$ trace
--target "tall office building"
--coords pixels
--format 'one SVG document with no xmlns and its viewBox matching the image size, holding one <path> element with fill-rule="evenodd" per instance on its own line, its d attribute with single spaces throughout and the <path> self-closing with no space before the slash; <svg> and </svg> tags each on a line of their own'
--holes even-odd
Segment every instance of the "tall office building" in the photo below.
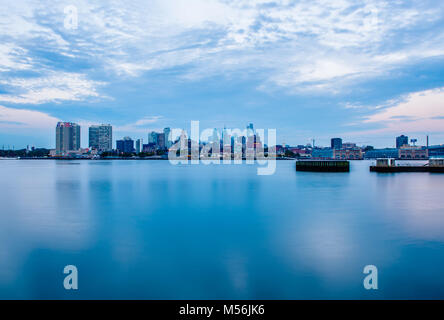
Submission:
<svg viewBox="0 0 444 320">
<path fill-rule="evenodd" d="M 139 153 L 141 152 L 143 144 L 143 139 L 138 139 L 136 142 L 136 152 Z"/>
<path fill-rule="evenodd" d="M 254 134 L 254 130 L 253 123 L 250 123 L 247 127 L 247 136 L 255 135 Z"/>
<path fill-rule="evenodd" d="M 168 126 L 167 128 L 164 128 L 165 145 L 167 149 L 168 148 L 169 149 L 172 145 L 171 137 L 170 136 L 171 130 Z"/>
<path fill-rule="evenodd" d="M 396 148 L 399 149 L 403 146 L 409 144 L 409 141 L 408 136 L 400 135 L 402 136 L 397 137 L 396 140 Z"/>
<path fill-rule="evenodd" d="M 66 122 L 58 122 L 56 129 L 56 154 L 59 155 L 63 154 L 69 151 L 78 151 L 81 147 L 81 139 L 80 126 L 74 123 Z"/>
<path fill-rule="evenodd" d="M 129 137 L 124 137 L 123 140 L 117 140 L 116 143 L 116 148 L 119 153 L 130 153 L 134 152 L 134 141 Z"/>
<path fill-rule="evenodd" d="M 159 148 L 164 149 L 166 148 L 166 143 L 165 134 L 163 133 L 157 133 L 157 144 Z"/>
<path fill-rule="evenodd" d="M 157 133 L 153 131 L 148 134 L 148 142 L 149 144 L 152 143 L 157 145 L 158 141 L 157 140 Z"/>
<path fill-rule="evenodd" d="M 103 152 L 112 150 L 112 125 L 103 125 L 97 126 L 89 126 L 89 147 L 98 151 Z"/>
<path fill-rule="evenodd" d="M 340 138 L 332 138 L 331 141 L 331 149 L 337 150 L 342 149 L 342 139 Z"/>
<path fill-rule="evenodd" d="M 213 130 L 213 134 L 211 140 L 211 142 L 215 143 L 219 143 L 220 142 L 220 138 L 218 130 L 215 127 Z"/>
</svg>

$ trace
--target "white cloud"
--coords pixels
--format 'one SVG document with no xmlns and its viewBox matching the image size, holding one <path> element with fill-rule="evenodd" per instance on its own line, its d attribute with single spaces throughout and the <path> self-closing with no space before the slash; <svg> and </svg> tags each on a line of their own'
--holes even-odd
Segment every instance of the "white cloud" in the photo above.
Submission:
<svg viewBox="0 0 444 320">
<path fill-rule="evenodd" d="M 393 104 L 366 118 L 363 122 L 365 124 L 372 124 L 376 123 L 385 126 L 378 131 L 389 132 L 442 132 L 444 127 L 444 88 L 439 89 L 430 90 L 419 92 L 411 93 L 397 103 L 390 103 Z"/>
<path fill-rule="evenodd" d="M 40 129 L 55 128 L 56 124 L 60 120 L 45 113 L 37 111 L 22 109 L 8 108 L 0 105 L 0 128 L 7 128 L 30 129 Z"/>
<path fill-rule="evenodd" d="M 391 100 L 384 104 L 375 106 L 347 106 L 347 108 L 352 109 L 356 108 L 374 110 L 374 113 L 349 125 L 354 126 L 359 126 L 360 130 L 343 133 L 344 136 L 366 136 L 371 135 L 374 137 L 383 136 L 387 137 L 397 135 L 401 133 L 412 135 L 424 135 L 432 133 L 436 136 L 442 136 L 444 125 L 444 88 L 435 89 L 411 93 L 397 100 Z"/>
<path fill-rule="evenodd" d="M 117 132 L 121 132 L 148 133 L 148 131 L 159 131 L 164 129 L 162 129 L 153 127 L 153 124 L 157 123 L 162 120 L 165 119 L 161 116 L 148 116 L 143 118 L 136 121 L 136 122 L 120 126 L 117 126 L 113 129 Z"/>
<path fill-rule="evenodd" d="M 443 17 L 443 5 L 407 4 L 397 1 L 347 0 L 329 1 L 325 0 L 303 1 L 277 0 L 171 0 L 133 1 L 128 5 L 121 1 L 93 2 L 81 0 L 75 2 L 79 15 L 79 28 L 75 31 L 63 29 L 63 9 L 66 3 L 53 3 L 49 6 L 44 2 L 19 0 L 1 13 L 0 37 L 4 37 L 17 45 L 32 44 L 74 59 L 81 57 L 90 60 L 98 68 L 113 72 L 119 76 L 138 77 L 142 72 L 185 66 L 180 75 L 183 79 L 195 79 L 219 74 L 242 73 L 246 70 L 260 74 L 264 80 L 264 87 L 276 86 L 302 89 L 329 90 L 334 91 L 351 83 L 356 79 L 373 77 L 390 71 L 412 60 L 444 55 L 444 36 L 440 27 L 426 28 Z M 12 54 L 0 52 L 0 58 L 6 56 L 3 69 L 26 67 L 32 62 L 22 59 L 23 65 L 18 64 Z M 50 94 L 66 99 L 63 93 L 56 92 Z"/>
<path fill-rule="evenodd" d="M 41 104 L 49 102 L 74 101 L 79 101 L 91 97 L 99 97 L 96 87 L 105 84 L 97 81 L 88 80 L 85 75 L 76 73 L 57 73 L 53 72 L 46 76 L 34 78 L 12 78 L 0 80 L 0 84 L 12 87 L 16 93 L 12 94 L 0 94 L 0 101 L 18 104 Z"/>
<path fill-rule="evenodd" d="M 13 70 L 23 70 L 30 69 L 32 65 L 32 58 L 28 56 L 28 52 L 25 49 L 16 47 L 14 48 L 12 44 L 0 44 L 0 72 L 5 72 Z"/>
</svg>

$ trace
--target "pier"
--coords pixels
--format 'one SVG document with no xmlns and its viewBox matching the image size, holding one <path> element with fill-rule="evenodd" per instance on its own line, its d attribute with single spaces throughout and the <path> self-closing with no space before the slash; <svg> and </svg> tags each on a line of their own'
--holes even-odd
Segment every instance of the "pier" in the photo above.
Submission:
<svg viewBox="0 0 444 320">
<path fill-rule="evenodd" d="M 444 173 L 444 159 L 430 159 L 428 164 L 423 165 L 397 165 L 395 159 L 376 159 L 376 166 L 370 166 L 370 172 L 387 173 L 412 172 Z"/>
<path fill-rule="evenodd" d="M 296 162 L 296 171 L 319 172 L 350 172 L 350 165 L 349 161 L 339 160 L 301 160 Z"/>
</svg>

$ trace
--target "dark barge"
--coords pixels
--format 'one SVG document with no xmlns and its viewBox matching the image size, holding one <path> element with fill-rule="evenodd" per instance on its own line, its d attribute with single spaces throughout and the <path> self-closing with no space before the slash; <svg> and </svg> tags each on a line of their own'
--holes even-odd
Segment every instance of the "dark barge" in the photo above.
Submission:
<svg viewBox="0 0 444 320">
<path fill-rule="evenodd" d="M 350 165 L 349 161 L 339 160 L 301 160 L 296 162 L 296 171 L 315 172 L 350 172 Z"/>
</svg>

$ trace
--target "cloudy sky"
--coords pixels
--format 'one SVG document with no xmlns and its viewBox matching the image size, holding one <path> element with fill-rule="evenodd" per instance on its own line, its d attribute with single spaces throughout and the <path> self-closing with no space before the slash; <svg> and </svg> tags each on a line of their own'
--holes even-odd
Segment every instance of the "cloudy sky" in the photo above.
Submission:
<svg viewBox="0 0 444 320">
<path fill-rule="evenodd" d="M 202 128 L 224 127 L 243 128 L 251 121 L 258 128 L 277 128 L 278 143 L 305 144 L 314 138 L 320 145 L 329 145 L 329 137 L 338 136 L 361 145 L 394 146 L 394 136 L 404 133 L 423 142 L 427 133 L 434 144 L 444 143 L 444 2 L 437 0 L 406 1 L 390 0 L 308 0 L 302 1 L 242 0 L 49 1 L 1 0 L 0 15 L 0 146 L 20 148 L 25 146 L 54 147 L 56 121 L 73 121 L 82 125 L 82 145 L 87 146 L 87 125 L 99 123 L 111 123 L 114 127 L 114 138 L 120 138 L 126 135 L 146 140 L 148 131 L 165 127 L 189 128 L 190 120 L 199 120 Z M 77 11 L 77 29 L 72 15 Z"/>
</svg>

